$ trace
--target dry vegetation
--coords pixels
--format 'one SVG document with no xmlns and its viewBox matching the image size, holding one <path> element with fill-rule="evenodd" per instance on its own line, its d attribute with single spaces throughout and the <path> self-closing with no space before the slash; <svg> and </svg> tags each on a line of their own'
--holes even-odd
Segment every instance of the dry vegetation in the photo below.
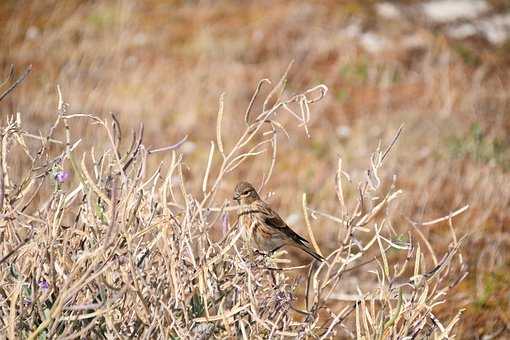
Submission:
<svg viewBox="0 0 510 340">
<path fill-rule="evenodd" d="M 262 177 L 262 186 L 270 180 L 277 161 L 277 146 L 281 135 L 291 137 L 276 117 L 288 112 L 309 134 L 310 106 L 326 96 L 327 89 L 323 84 L 286 99 L 286 76 L 269 92 L 259 113 L 252 118 L 253 104 L 266 80 L 260 82 L 246 111 L 244 132 L 231 148 L 225 147 L 223 137 L 223 96 L 220 100 L 215 139 L 212 143 L 202 179 L 202 192 L 194 195 L 183 175 L 184 159 L 173 150 L 170 164 L 147 174 L 147 157 L 176 149 L 183 142 L 157 149 L 148 149 L 143 143 L 143 125 L 134 135 L 129 148 L 122 150 L 123 132 L 115 116 L 108 122 L 90 114 L 68 113 L 59 88 L 57 118 L 47 135 L 36 136 L 24 130 L 20 116 L 10 118 L 2 133 L 2 194 L 0 207 L 5 211 L 3 241 L 12 250 L 0 260 L 0 264 L 10 265 L 3 278 L 3 327 L 10 338 L 77 338 L 85 336 L 108 337 L 217 338 L 329 337 L 344 333 L 356 338 L 413 338 L 431 335 L 440 338 L 449 337 L 463 310 L 448 320 L 438 320 L 434 307 L 444 303 L 449 290 L 467 275 L 451 219 L 465 208 L 439 220 L 413 226 L 428 250 L 433 267 L 427 270 L 426 254 L 410 235 L 405 240 L 395 231 L 389 208 L 402 192 L 392 183 L 385 193 L 379 171 L 401 132 L 383 149 L 379 148 L 372 154 L 366 181 L 358 185 L 359 195 L 353 208 L 344 198 L 344 180 L 351 180 L 344 171 L 340 157 L 332 191 L 336 191 L 339 215 L 308 208 L 306 194 L 303 195 L 303 213 L 313 246 L 320 252 L 309 215 L 329 219 L 335 225 L 336 241 L 328 244 L 333 247 L 324 263 L 311 265 L 306 280 L 290 280 L 288 275 L 303 267 L 278 266 L 283 261 L 254 253 L 252 249 L 239 241 L 244 231 L 238 223 L 230 224 L 229 212 L 238 208 L 229 206 L 229 201 L 216 199 L 218 189 L 228 176 L 244 163 L 267 163 L 269 168 Z M 70 133 L 73 121 L 87 119 L 104 130 L 107 141 L 95 146 L 78 159 L 76 149 L 83 139 Z M 438 259 L 433 247 L 417 228 L 448 220 L 452 229 L 452 241 L 447 252 Z M 342 284 L 346 273 L 372 263 L 377 263 L 376 270 L 370 272 L 357 294 L 343 294 Z M 12 172 L 11 159 L 16 148 L 23 151 L 30 166 L 19 178 Z M 68 179 L 67 163 L 78 180 L 76 187 L 65 190 L 62 186 Z M 296 308 L 300 285 L 305 285 L 305 309 Z M 58 128 L 64 129 L 65 141 L 54 139 Z M 56 156 L 48 150 L 51 143 L 60 146 Z M 39 146 L 30 147 L 27 138 L 37 139 Z M 222 240 L 213 240 L 220 227 L 223 234 Z M 390 252 L 406 251 L 401 257 Z M 219 166 L 212 166 L 216 157 Z M 458 254 L 458 265 L 453 264 Z M 53 190 L 44 187 L 53 184 Z"/>
<path fill-rule="evenodd" d="M 504 337 L 510 334 L 509 280 L 510 164 L 507 69 L 504 49 L 487 49 L 475 42 L 452 42 L 405 22 L 400 25 L 422 39 L 419 46 L 369 54 L 360 49 L 343 28 L 357 17 L 368 27 L 385 25 L 370 16 L 370 6 L 353 3 L 316 5 L 287 2 L 246 5 L 222 2 L 213 7 L 202 4 L 68 2 L 64 3 L 7 1 L 0 5 L 0 19 L 7 23 L 2 29 L 2 79 L 8 78 L 11 63 L 16 66 L 15 75 L 0 87 L 3 94 L 31 63 L 32 73 L 0 102 L 2 117 L 0 255 L 0 324 L 2 334 L 12 337 L 175 337 L 273 337 L 409 338 L 454 336 L 461 338 Z M 260 185 L 265 196 L 301 234 L 305 235 L 328 260 L 325 264 L 308 266 L 309 258 L 291 249 L 292 263 L 285 254 L 272 259 L 257 257 L 243 244 L 230 199 L 233 184 L 243 178 Z M 284 81 L 277 82 L 291 59 L 296 60 Z M 397 37 L 401 29 L 387 25 L 384 29 Z M 64 96 L 56 95 L 58 83 Z"/>
</svg>

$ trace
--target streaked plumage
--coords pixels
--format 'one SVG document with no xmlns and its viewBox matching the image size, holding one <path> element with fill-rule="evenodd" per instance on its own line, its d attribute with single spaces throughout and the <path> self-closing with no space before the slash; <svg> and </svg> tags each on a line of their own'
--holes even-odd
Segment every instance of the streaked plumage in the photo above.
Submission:
<svg viewBox="0 0 510 340">
<path fill-rule="evenodd" d="M 265 252 L 273 252 L 285 246 L 290 245 L 297 247 L 301 249 L 319 261 L 324 261 L 323 257 L 315 252 L 310 246 L 309 242 L 291 229 L 276 212 L 271 209 L 260 197 L 252 185 L 246 182 L 241 182 L 235 187 L 233 199 L 240 203 L 239 218 L 241 225 L 245 228 L 247 237 L 256 248 Z"/>
</svg>

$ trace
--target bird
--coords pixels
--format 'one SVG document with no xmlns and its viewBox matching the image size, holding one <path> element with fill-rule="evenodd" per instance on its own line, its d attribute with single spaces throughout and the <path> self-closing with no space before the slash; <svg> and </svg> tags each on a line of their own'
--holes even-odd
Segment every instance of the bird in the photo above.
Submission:
<svg viewBox="0 0 510 340">
<path fill-rule="evenodd" d="M 251 183 L 242 181 L 235 186 L 233 198 L 239 205 L 239 221 L 242 227 L 245 228 L 245 236 L 255 248 L 264 252 L 272 253 L 285 246 L 289 245 L 294 246 L 302 250 L 320 262 L 326 260 L 311 248 L 309 242 L 291 229 L 283 219 L 265 202 L 261 198 Z"/>
</svg>

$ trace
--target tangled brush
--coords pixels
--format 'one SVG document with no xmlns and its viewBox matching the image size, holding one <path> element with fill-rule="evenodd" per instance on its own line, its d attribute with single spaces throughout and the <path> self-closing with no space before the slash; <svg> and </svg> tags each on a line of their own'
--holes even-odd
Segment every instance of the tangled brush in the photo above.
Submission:
<svg viewBox="0 0 510 340">
<path fill-rule="evenodd" d="M 435 308 L 448 300 L 448 292 L 467 275 L 460 250 L 463 240 L 455 235 L 452 218 L 468 208 L 463 208 L 437 220 L 419 224 L 410 221 L 411 229 L 406 233 L 396 232 L 387 208 L 402 195 L 392 179 L 388 182 L 379 172 L 401 133 L 401 128 L 386 147 L 376 146 L 365 180 L 357 185 L 351 183 L 340 158 L 334 175 L 337 212 L 324 212 L 309 207 L 306 194 L 302 198 L 302 208 L 309 239 L 315 250 L 326 257 L 326 262 L 291 267 L 281 254 L 269 257 L 256 254 L 242 240 L 243 229 L 237 223 L 236 208 L 222 192 L 242 164 L 257 162 L 266 166 L 260 182 L 263 188 L 271 177 L 277 161 L 277 146 L 283 134 L 290 138 L 286 126 L 296 120 L 310 137 L 310 107 L 325 97 L 328 88 L 320 85 L 295 95 L 287 95 L 285 75 L 271 90 L 256 113 L 255 103 L 268 80 L 260 81 L 244 115 L 244 131 L 238 139 L 225 140 L 222 128 L 224 117 L 222 95 L 219 104 L 215 140 L 210 143 L 207 165 L 188 163 L 178 149 L 187 139 L 166 147 L 149 148 L 143 144 L 143 124 L 128 144 L 118 118 L 71 112 L 58 89 L 57 114 L 47 133 L 37 135 L 25 129 L 20 114 L 9 117 L 1 128 L 0 179 L 0 330 L 10 338 L 46 339 L 103 338 L 179 339 L 236 338 L 306 338 L 413 339 L 431 336 L 442 339 L 452 337 L 462 312 L 442 319 L 436 315 Z M 445 253 L 438 254 L 420 231 L 420 226 L 448 221 L 451 231 L 451 245 Z M 321 219 L 327 219 L 338 227 L 338 238 L 326 250 L 314 233 L 314 225 Z M 354 295 L 343 291 L 345 277 L 363 272 L 368 281 Z M 73 126 L 95 123 L 98 132 L 93 136 L 73 135 Z M 168 165 L 162 163 L 150 172 L 148 161 L 155 153 L 170 160 Z M 355 185 L 358 197 L 344 197 L 344 187 Z M 184 168 L 197 175 L 191 184 L 184 174 Z M 83 144 L 93 146 L 83 151 Z M 58 130 L 64 138 L 56 138 Z"/>
</svg>

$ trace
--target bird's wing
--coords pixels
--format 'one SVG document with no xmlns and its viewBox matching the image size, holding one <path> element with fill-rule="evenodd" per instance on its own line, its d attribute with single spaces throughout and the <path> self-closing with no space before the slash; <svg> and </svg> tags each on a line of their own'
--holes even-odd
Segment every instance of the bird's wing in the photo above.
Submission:
<svg viewBox="0 0 510 340">
<path fill-rule="evenodd" d="M 299 243 L 309 244 L 309 242 L 291 229 L 277 213 L 268 206 L 265 202 L 261 201 L 258 205 L 257 210 L 260 214 L 261 218 L 267 225 L 284 234 Z"/>
</svg>

